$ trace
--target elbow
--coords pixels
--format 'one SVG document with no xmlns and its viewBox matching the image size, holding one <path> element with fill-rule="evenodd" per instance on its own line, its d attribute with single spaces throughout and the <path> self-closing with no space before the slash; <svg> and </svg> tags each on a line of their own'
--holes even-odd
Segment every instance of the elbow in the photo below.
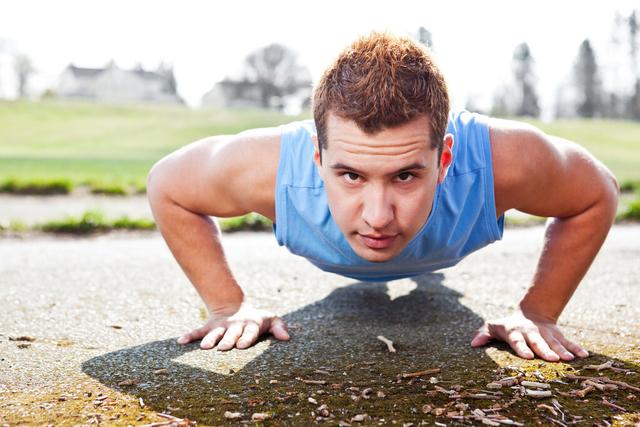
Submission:
<svg viewBox="0 0 640 427">
<path fill-rule="evenodd" d="M 156 183 L 158 171 L 157 170 L 159 162 L 156 162 L 149 171 L 146 178 L 146 195 L 148 201 L 151 205 L 157 191 Z"/>
<path fill-rule="evenodd" d="M 147 174 L 146 183 L 146 193 L 148 202 L 152 208 L 162 199 L 166 189 L 164 183 L 166 179 L 167 158 L 165 157 L 154 164 Z"/>
<path fill-rule="evenodd" d="M 618 181 L 614 175 L 610 171 L 606 171 L 608 172 L 608 178 L 613 188 L 613 189 L 616 199 L 618 198 L 621 190 L 620 189 L 620 185 Z"/>
<path fill-rule="evenodd" d="M 619 183 L 613 174 L 609 170 L 605 170 L 603 174 L 603 189 L 601 197 L 601 205 L 605 216 L 613 223 L 615 220 L 617 212 L 620 189 Z"/>
</svg>

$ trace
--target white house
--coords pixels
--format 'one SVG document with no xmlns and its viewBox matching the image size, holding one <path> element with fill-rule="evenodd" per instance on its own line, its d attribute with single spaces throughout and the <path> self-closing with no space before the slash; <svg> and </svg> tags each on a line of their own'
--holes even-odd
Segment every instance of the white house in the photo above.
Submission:
<svg viewBox="0 0 640 427">
<path fill-rule="evenodd" d="M 183 104 L 183 100 L 177 95 L 175 79 L 172 68 L 158 67 L 157 71 L 147 71 L 139 66 L 132 70 L 121 69 L 112 61 L 104 68 L 85 68 L 77 67 L 71 64 L 64 70 L 59 79 L 56 91 L 58 97 L 68 99 L 93 100 L 98 102 L 115 103 L 135 103 L 139 102 L 150 103 Z"/>
</svg>

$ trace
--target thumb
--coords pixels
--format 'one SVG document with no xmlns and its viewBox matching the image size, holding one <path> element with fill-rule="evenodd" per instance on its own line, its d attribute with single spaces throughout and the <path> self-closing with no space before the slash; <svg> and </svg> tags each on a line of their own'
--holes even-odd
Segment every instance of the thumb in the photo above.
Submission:
<svg viewBox="0 0 640 427">
<path fill-rule="evenodd" d="M 490 335 L 486 326 L 484 326 L 478 330 L 475 335 L 471 342 L 471 346 L 474 347 L 480 347 L 486 345 L 492 338 L 492 336 Z"/>
<path fill-rule="evenodd" d="M 269 331 L 276 339 L 281 340 L 285 340 L 285 341 L 290 339 L 287 329 L 286 325 L 282 319 L 278 317 L 274 317 L 271 321 L 271 325 Z"/>
</svg>

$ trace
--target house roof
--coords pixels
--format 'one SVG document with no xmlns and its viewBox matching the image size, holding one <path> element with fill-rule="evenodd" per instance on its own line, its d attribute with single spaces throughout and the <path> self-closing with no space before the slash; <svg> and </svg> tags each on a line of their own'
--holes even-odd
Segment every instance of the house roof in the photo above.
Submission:
<svg viewBox="0 0 640 427">
<path fill-rule="evenodd" d="M 156 72 L 143 70 L 144 69 L 135 69 L 131 71 L 135 73 L 135 74 L 144 79 L 151 80 L 163 79 L 166 77 Z"/>
<path fill-rule="evenodd" d="M 67 68 L 77 77 L 93 77 L 99 74 L 105 70 L 103 69 L 85 68 L 77 67 L 72 64 Z"/>
<path fill-rule="evenodd" d="M 83 78 L 88 78 L 95 77 L 108 69 L 110 67 L 104 68 L 88 68 L 78 67 L 72 64 L 67 67 L 76 77 Z M 130 70 L 125 71 L 135 73 L 139 77 L 145 80 L 156 80 L 161 79 L 163 80 L 167 78 L 166 76 L 157 72 L 152 71 L 148 71 L 141 68 Z"/>
</svg>

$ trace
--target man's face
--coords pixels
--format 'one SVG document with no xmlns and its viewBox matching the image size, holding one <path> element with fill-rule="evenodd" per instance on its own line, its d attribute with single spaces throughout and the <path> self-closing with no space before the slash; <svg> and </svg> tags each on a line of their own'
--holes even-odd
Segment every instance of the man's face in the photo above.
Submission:
<svg viewBox="0 0 640 427">
<path fill-rule="evenodd" d="M 397 256 L 424 224 L 430 213 L 437 184 L 443 181 L 452 158 L 451 151 L 453 140 L 451 135 L 446 136 L 442 155 L 438 158 L 436 149 L 432 149 L 429 116 L 421 115 L 408 123 L 392 129 L 386 129 L 374 135 L 368 135 L 361 131 L 354 122 L 329 114 L 327 125 L 328 148 L 323 150 L 321 166 L 317 138 L 313 137 L 316 147 L 315 160 L 325 185 L 330 210 L 333 218 L 356 254 L 371 262 L 384 262 Z"/>
</svg>

